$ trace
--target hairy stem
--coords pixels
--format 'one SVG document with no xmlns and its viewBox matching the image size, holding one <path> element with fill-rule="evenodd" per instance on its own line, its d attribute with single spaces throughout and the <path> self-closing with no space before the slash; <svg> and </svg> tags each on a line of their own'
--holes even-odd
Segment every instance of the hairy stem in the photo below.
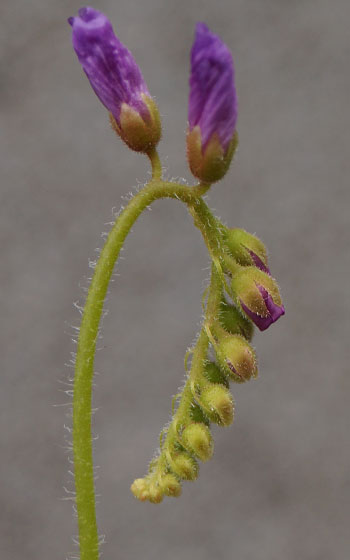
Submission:
<svg viewBox="0 0 350 560">
<path fill-rule="evenodd" d="M 210 185 L 201 185 L 190 187 L 160 180 L 161 169 L 158 157 L 156 153 L 150 155 L 153 171 L 153 180 L 135 196 L 121 214 L 110 232 L 95 269 L 86 301 L 81 324 L 76 359 L 73 404 L 73 448 L 76 496 L 81 560 L 98 560 L 99 555 L 96 517 L 91 427 L 92 383 L 94 368 L 94 360 L 100 320 L 109 283 L 117 258 L 127 235 L 142 211 L 154 201 L 161 198 L 175 198 L 197 209 L 197 220 L 203 214 L 202 232 L 208 230 L 208 209 L 201 197 L 208 189 Z"/>
</svg>

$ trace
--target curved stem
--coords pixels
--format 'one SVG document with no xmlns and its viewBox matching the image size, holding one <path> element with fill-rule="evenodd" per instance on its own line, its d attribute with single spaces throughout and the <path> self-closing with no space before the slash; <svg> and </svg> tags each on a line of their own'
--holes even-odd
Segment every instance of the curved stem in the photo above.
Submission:
<svg viewBox="0 0 350 560">
<path fill-rule="evenodd" d="M 91 283 L 86 301 L 79 334 L 74 383 L 73 410 L 73 445 L 75 480 L 81 560 L 98 560 L 98 536 L 96 518 L 91 427 L 92 382 L 94 369 L 94 359 L 101 315 L 110 279 L 117 259 L 125 239 L 131 228 L 144 209 L 154 201 L 160 198 L 176 198 L 189 205 L 197 205 L 199 216 L 206 206 L 200 198 L 208 189 L 210 185 L 201 185 L 190 187 L 154 179 L 133 198 L 118 218 L 109 235 L 100 255 Z M 158 176 L 157 157 L 154 157 L 153 175 Z M 203 224 L 204 231 L 207 226 Z"/>
</svg>

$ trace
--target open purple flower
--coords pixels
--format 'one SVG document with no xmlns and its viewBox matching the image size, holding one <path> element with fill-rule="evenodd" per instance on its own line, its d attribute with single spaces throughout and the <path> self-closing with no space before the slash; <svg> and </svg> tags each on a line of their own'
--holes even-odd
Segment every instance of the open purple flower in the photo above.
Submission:
<svg viewBox="0 0 350 560">
<path fill-rule="evenodd" d="M 285 309 L 283 305 L 276 281 L 265 272 L 254 266 L 250 266 L 240 270 L 232 279 L 232 284 L 233 296 L 236 303 L 242 310 L 256 325 L 261 331 L 265 330 L 272 324 L 285 314 Z"/>
<path fill-rule="evenodd" d="M 192 173 L 202 181 L 207 182 L 213 182 L 222 178 L 227 171 L 237 144 L 235 132 L 237 117 L 237 99 L 234 81 L 234 70 L 232 56 L 228 48 L 219 37 L 212 33 L 204 23 L 198 23 L 194 42 L 191 53 L 190 91 L 188 113 L 189 129 L 187 138 L 188 156 L 189 163 Z"/>
<path fill-rule="evenodd" d="M 234 70 L 232 56 L 228 48 L 219 37 L 212 33 L 204 23 L 198 23 L 196 27 L 196 34 L 191 53 L 191 67 L 188 118 L 190 131 L 195 127 L 199 125 L 203 150 L 205 149 L 213 135 L 217 135 L 225 153 L 234 135 L 237 118 L 237 99 L 234 81 Z"/>
<path fill-rule="evenodd" d="M 130 52 L 115 35 L 111 23 L 104 14 L 90 7 L 84 7 L 79 10 L 79 15 L 68 19 L 69 23 L 72 27 L 72 40 L 74 49 L 96 95 L 112 115 L 114 120 L 113 124 L 117 131 L 128 144 L 138 143 L 136 136 L 144 135 L 146 125 L 154 125 L 154 121 L 159 119 L 155 104 L 151 98 L 146 84 L 139 68 Z M 134 138 L 130 138 L 126 128 L 133 128 L 132 133 Z M 159 128 L 157 132 L 158 142 L 160 135 L 160 123 L 156 122 Z M 148 136 L 148 144 L 150 139 L 150 130 L 147 130 Z M 134 150 L 139 148 L 130 145 Z M 140 139 L 143 145 L 144 137 Z M 153 137 L 150 142 L 155 142 Z"/>
</svg>

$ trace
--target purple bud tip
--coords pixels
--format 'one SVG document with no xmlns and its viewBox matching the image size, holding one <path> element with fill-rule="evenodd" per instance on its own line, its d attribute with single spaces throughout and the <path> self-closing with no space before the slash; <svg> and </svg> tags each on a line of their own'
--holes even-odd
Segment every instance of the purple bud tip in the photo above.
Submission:
<svg viewBox="0 0 350 560">
<path fill-rule="evenodd" d="M 200 127 L 203 148 L 205 148 L 213 134 L 217 134 L 224 151 L 226 151 L 234 133 L 237 119 L 237 99 L 234 81 L 234 70 L 232 56 L 228 48 L 219 37 L 212 33 L 204 23 L 197 23 L 195 38 L 191 52 L 191 64 L 190 87 L 188 119 L 191 131 L 196 125 Z"/>
<path fill-rule="evenodd" d="M 147 87 L 140 70 L 130 52 L 115 35 L 111 23 L 104 14 L 90 7 L 84 7 L 79 10 L 78 16 L 69 18 L 68 22 L 72 27 L 72 42 L 79 60 L 96 94 L 107 109 L 111 112 L 118 123 L 122 103 L 126 103 L 143 116 L 148 116 L 148 110 L 142 99 L 142 94 L 149 95 Z"/>
<path fill-rule="evenodd" d="M 271 296 L 265 288 L 261 285 L 257 285 L 260 292 L 264 301 L 268 314 L 265 318 L 255 313 L 251 310 L 241 301 L 241 306 L 244 311 L 256 325 L 261 331 L 266 330 L 270 325 L 278 320 L 281 316 L 285 314 L 285 309 L 283 305 L 279 306 L 273 300 Z"/>
<path fill-rule="evenodd" d="M 253 261 L 255 266 L 261 270 L 269 275 L 271 275 L 269 269 L 256 253 L 250 249 L 249 249 L 246 247 L 245 246 L 246 249 L 249 253 Z"/>
</svg>

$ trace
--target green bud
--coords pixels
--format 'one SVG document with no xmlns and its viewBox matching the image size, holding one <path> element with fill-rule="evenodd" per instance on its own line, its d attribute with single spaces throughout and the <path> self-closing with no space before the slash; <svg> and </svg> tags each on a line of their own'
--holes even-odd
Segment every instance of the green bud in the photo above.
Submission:
<svg viewBox="0 0 350 560">
<path fill-rule="evenodd" d="M 164 494 L 171 497 L 177 497 L 181 495 L 181 491 L 182 491 L 180 482 L 178 480 L 174 475 L 170 474 L 166 474 L 161 480 L 161 488 Z"/>
<path fill-rule="evenodd" d="M 163 495 L 164 497 L 162 490 L 159 486 L 155 484 L 151 484 L 149 490 L 149 496 L 148 498 L 151 503 L 157 504 L 163 501 Z"/>
<path fill-rule="evenodd" d="M 257 375 L 257 368 L 255 352 L 249 343 L 240 335 L 228 335 L 219 339 L 216 351 L 219 364 L 231 379 L 237 382 L 244 382 Z"/>
<path fill-rule="evenodd" d="M 188 426 L 183 430 L 182 434 L 182 438 L 181 442 L 186 449 L 196 455 L 200 459 L 204 462 L 208 460 L 212 457 L 213 451 L 213 444 L 211 435 L 210 431 L 207 426 L 201 423 L 193 423 Z"/>
<path fill-rule="evenodd" d="M 191 456 L 184 452 L 181 452 L 172 458 L 173 462 L 171 466 L 175 473 L 182 479 L 191 481 L 195 480 L 198 476 L 199 469 L 198 464 Z"/>
<path fill-rule="evenodd" d="M 222 302 L 220 307 L 219 316 L 220 322 L 226 331 L 232 334 L 239 334 L 245 337 L 249 342 L 252 338 L 254 329 L 253 323 L 242 316 L 241 312 L 236 307 L 225 302 Z"/>
<path fill-rule="evenodd" d="M 133 483 L 130 488 L 135 497 L 141 501 L 145 501 L 149 499 L 149 490 L 147 482 L 144 478 L 137 478 Z"/>
<path fill-rule="evenodd" d="M 213 362 L 207 362 L 205 365 L 204 371 L 204 375 L 206 379 L 210 382 L 214 384 L 219 384 L 223 385 L 228 388 L 229 386 L 229 382 L 227 377 L 218 366 L 218 365 Z"/>
<path fill-rule="evenodd" d="M 245 266 L 255 266 L 267 273 L 269 272 L 266 248 L 262 242 L 255 236 L 242 229 L 237 228 L 226 230 L 226 246 L 231 254 L 240 265 Z"/>
<path fill-rule="evenodd" d="M 201 394 L 201 403 L 210 419 L 216 423 L 223 426 L 227 426 L 231 424 L 233 420 L 234 412 L 233 398 L 229 390 L 221 385 L 211 385 L 204 388 Z"/>
</svg>

